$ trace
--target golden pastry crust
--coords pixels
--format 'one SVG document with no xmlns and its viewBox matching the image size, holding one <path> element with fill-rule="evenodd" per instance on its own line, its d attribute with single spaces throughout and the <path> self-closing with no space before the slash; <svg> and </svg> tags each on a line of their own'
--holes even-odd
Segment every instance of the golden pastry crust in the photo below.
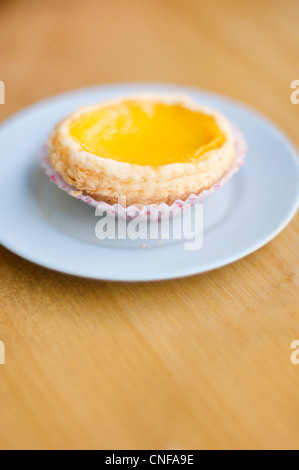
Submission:
<svg viewBox="0 0 299 470">
<path fill-rule="evenodd" d="M 207 152 L 197 159 L 182 163 L 172 163 L 155 166 L 134 164 L 101 157 L 84 150 L 76 140 L 70 135 L 70 126 L 72 122 L 83 114 L 96 110 L 101 106 L 105 106 L 121 102 L 124 98 L 116 99 L 93 106 L 83 107 L 66 118 L 58 124 L 49 139 L 48 144 L 50 160 L 55 169 L 63 178 L 66 182 L 99 201 L 104 201 L 112 204 L 117 203 L 120 197 L 125 197 L 127 205 L 136 204 L 142 205 L 163 203 L 172 204 L 176 199 L 186 200 L 190 194 L 199 194 L 204 190 L 209 188 L 226 173 L 234 160 L 234 139 L 228 121 L 218 113 L 201 107 L 195 104 L 186 97 L 175 96 L 137 95 L 128 97 L 125 99 L 145 100 L 182 105 L 190 109 L 213 116 L 217 125 L 224 135 L 225 140 L 221 147 Z"/>
</svg>

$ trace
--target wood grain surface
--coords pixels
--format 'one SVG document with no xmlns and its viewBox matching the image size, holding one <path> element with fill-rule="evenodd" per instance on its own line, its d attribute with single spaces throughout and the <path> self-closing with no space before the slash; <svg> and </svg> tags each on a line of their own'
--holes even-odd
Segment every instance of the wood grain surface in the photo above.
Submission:
<svg viewBox="0 0 299 470">
<path fill-rule="evenodd" d="M 0 338 L 6 345 L 6 366 L 0 365 L 0 449 L 261 449 L 299 448 L 299 366 L 290 364 L 291 342 L 299 338 L 299 218 L 298 214 L 290 225 L 271 243 L 245 259 L 219 270 L 195 277 L 163 283 L 127 284 L 88 281 L 59 274 L 37 267 L 0 247 Z M 290 83 L 299 77 L 299 0 L 84 0 L 0 0 L 0 79 L 6 83 L 6 104 L 0 106 L 1 121 L 25 106 L 56 93 L 83 86 L 120 81 L 154 81 L 184 84 L 210 89 L 247 103 L 272 118 L 299 145 L 298 121 L 299 107 L 290 102 Z"/>
</svg>

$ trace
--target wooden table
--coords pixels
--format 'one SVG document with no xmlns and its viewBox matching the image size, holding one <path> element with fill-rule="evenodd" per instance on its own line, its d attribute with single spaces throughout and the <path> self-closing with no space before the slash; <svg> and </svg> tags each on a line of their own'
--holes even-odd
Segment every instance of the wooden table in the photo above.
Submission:
<svg viewBox="0 0 299 470">
<path fill-rule="evenodd" d="M 145 284 L 124 284 L 83 280 L 48 271 L 19 258 L 0 247 L 0 338 L 6 345 L 6 366 L 0 366 L 0 448 L 5 449 L 143 449 L 299 448 L 299 366 L 290 364 L 291 342 L 299 338 L 299 215 L 273 242 L 245 259 L 217 271 L 177 281 Z M 0 79 L 6 83 L 6 104 L 0 106 L 1 120 L 35 101 L 56 93 L 82 86 L 119 81 L 155 81 L 185 84 L 211 89 L 250 104 L 274 120 L 299 144 L 298 123 L 299 107 L 290 102 L 290 83 L 299 77 L 298 63 L 299 45 L 299 0 L 113 0 L 25 0 L 0 0 Z"/>
</svg>

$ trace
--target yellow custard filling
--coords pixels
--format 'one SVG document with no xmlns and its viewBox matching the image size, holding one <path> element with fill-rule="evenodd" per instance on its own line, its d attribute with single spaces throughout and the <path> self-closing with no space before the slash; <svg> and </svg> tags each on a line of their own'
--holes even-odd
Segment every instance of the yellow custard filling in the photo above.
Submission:
<svg viewBox="0 0 299 470">
<path fill-rule="evenodd" d="M 179 104 L 169 104 L 158 102 L 127 99 L 117 103 L 101 107 L 96 110 L 83 114 L 72 122 L 70 126 L 70 133 L 73 139 L 78 142 L 84 150 L 101 157 L 134 164 L 157 166 L 172 163 L 185 163 L 197 159 L 210 150 L 220 148 L 225 141 L 225 137 L 212 116 L 189 109 Z"/>
</svg>

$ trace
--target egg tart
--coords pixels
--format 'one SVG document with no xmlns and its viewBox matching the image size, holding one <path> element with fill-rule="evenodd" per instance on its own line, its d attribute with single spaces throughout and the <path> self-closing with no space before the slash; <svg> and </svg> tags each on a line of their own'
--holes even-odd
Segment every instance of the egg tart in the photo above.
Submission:
<svg viewBox="0 0 299 470">
<path fill-rule="evenodd" d="M 50 162 L 67 183 L 96 200 L 113 204 L 118 202 L 119 197 L 126 198 L 127 205 L 136 204 L 142 205 L 161 203 L 172 204 L 176 199 L 185 200 L 192 194 L 198 194 L 209 188 L 227 172 L 234 160 L 234 138 L 228 121 L 217 112 L 205 109 L 184 97 L 176 96 L 166 96 L 140 95 L 115 99 L 79 109 L 58 124 L 48 140 Z"/>
</svg>

